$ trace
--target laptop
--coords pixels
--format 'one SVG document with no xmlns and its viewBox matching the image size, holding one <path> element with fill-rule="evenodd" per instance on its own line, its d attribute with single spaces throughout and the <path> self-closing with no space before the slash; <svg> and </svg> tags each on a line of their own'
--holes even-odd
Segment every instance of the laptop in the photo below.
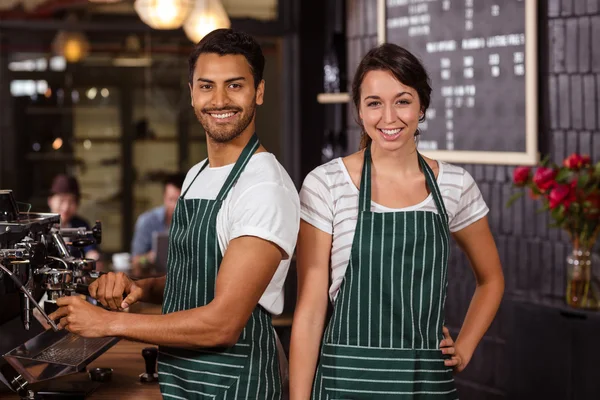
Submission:
<svg viewBox="0 0 600 400">
<path fill-rule="evenodd" d="M 155 264 L 155 268 L 157 273 L 162 273 L 166 274 L 167 270 L 168 241 L 168 231 L 164 231 L 162 232 L 153 232 L 153 238 L 152 249 L 156 256 Z"/>
</svg>

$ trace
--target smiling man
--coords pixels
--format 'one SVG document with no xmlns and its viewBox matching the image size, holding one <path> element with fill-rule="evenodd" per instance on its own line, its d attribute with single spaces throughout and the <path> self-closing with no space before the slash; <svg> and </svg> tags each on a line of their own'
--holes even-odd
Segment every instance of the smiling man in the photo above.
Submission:
<svg viewBox="0 0 600 400">
<path fill-rule="evenodd" d="M 163 315 L 140 315 L 112 312 L 93 306 L 77 297 L 58 299 L 61 308 L 50 316 L 60 320 L 60 326 L 86 337 L 116 336 L 159 345 L 159 376 L 161 392 L 165 398 L 278 399 L 282 396 L 275 333 L 271 323 L 271 314 L 280 314 L 283 308 L 283 286 L 298 233 L 300 204 L 294 184 L 276 158 L 262 147 L 255 132 L 255 107 L 263 103 L 264 85 L 263 78 L 264 58 L 259 45 L 249 35 L 231 30 L 216 30 L 205 37 L 195 48 L 189 60 L 191 102 L 196 115 L 206 132 L 208 158 L 188 171 L 174 214 L 169 237 L 168 272 L 165 277 L 133 282 L 122 273 L 104 275 L 90 286 L 90 294 L 110 309 L 123 309 L 140 300 L 163 304 Z"/>
</svg>

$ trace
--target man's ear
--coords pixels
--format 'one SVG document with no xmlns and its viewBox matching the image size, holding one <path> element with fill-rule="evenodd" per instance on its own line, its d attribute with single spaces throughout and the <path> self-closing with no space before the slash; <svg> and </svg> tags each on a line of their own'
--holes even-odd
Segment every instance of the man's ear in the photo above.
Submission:
<svg viewBox="0 0 600 400">
<path fill-rule="evenodd" d="M 256 90 L 256 104 L 258 105 L 262 105 L 263 103 L 264 98 L 265 82 L 263 78 L 259 84 Z"/>
<path fill-rule="evenodd" d="M 188 86 L 190 90 L 191 106 L 194 107 L 193 96 L 193 91 L 191 83 L 188 83 Z"/>
</svg>

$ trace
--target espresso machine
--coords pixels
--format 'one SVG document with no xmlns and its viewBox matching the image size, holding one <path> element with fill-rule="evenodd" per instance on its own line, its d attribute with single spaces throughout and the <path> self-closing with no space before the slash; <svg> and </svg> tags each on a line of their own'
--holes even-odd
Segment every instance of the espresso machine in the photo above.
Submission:
<svg viewBox="0 0 600 400">
<path fill-rule="evenodd" d="M 20 212 L 11 190 L 0 190 L 0 383 L 0 399 L 3 392 L 16 391 L 22 399 L 35 399 L 35 392 L 31 390 L 31 385 L 73 373 L 85 371 L 86 366 L 119 341 L 117 338 L 83 338 L 64 330 L 58 330 L 56 323 L 48 318 L 48 314 L 56 308 L 56 299 L 64 296 L 88 294 L 87 286 L 98 277 L 94 260 L 83 257 L 83 248 L 94 243 L 101 244 L 102 232 L 100 221 L 92 229 L 76 228 L 60 228 L 60 216 L 56 214 Z"/>
</svg>

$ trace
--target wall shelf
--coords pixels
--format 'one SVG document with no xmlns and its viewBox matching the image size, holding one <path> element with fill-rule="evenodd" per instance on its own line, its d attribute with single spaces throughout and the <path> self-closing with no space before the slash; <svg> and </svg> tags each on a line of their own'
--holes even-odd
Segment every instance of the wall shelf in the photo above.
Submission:
<svg viewBox="0 0 600 400">
<path fill-rule="evenodd" d="M 350 93 L 321 93 L 317 95 L 317 99 L 318 103 L 325 104 L 330 104 L 349 103 L 351 99 Z"/>
</svg>

